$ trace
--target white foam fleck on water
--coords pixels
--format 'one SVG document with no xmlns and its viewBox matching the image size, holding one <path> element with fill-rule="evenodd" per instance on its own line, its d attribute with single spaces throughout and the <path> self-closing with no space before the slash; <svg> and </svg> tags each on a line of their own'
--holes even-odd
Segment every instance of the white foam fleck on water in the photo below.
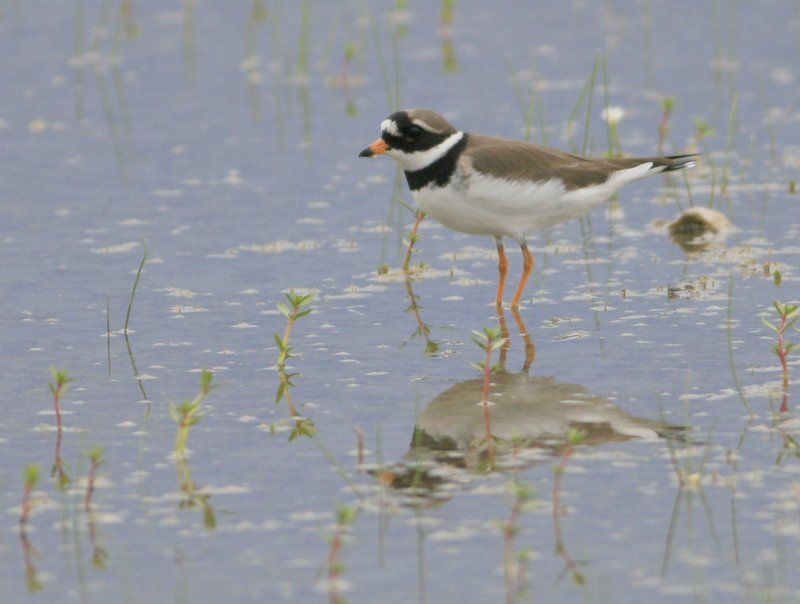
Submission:
<svg viewBox="0 0 800 604">
<path fill-rule="evenodd" d="M 135 241 L 133 242 L 129 242 L 89 249 L 91 252 L 97 254 L 111 254 L 124 253 L 132 251 L 135 249 L 141 248 L 141 243 Z"/>
</svg>

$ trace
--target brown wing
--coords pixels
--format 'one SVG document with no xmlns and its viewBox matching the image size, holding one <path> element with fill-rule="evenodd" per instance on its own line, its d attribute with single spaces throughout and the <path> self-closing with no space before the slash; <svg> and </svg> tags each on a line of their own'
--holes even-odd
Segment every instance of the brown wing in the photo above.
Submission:
<svg viewBox="0 0 800 604">
<path fill-rule="evenodd" d="M 496 177 L 517 180 L 539 181 L 557 178 L 563 181 L 566 189 L 571 190 L 605 182 L 613 172 L 651 162 L 656 166 L 664 166 L 667 171 L 690 166 L 694 161 L 688 156 L 606 159 L 602 158 L 585 158 L 555 149 L 523 142 L 470 134 L 468 147 L 463 154 L 470 159 L 474 168 L 479 171 Z"/>
</svg>

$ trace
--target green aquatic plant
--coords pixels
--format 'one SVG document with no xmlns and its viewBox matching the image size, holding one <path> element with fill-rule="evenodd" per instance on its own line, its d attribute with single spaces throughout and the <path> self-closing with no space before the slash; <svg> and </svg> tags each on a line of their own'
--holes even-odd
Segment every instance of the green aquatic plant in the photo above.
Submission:
<svg viewBox="0 0 800 604">
<path fill-rule="evenodd" d="M 330 602 L 336 604 L 344 604 L 346 601 L 341 594 L 341 576 L 346 568 L 341 561 L 341 554 L 347 534 L 351 529 L 357 518 L 359 510 L 356 506 L 348 505 L 342 505 L 337 508 L 336 515 L 336 524 L 333 534 L 327 538 L 329 542 L 329 550 L 327 558 L 327 591 Z"/>
<path fill-rule="evenodd" d="M 290 344 L 291 333 L 296 322 L 305 316 L 313 312 L 314 308 L 309 306 L 314 300 L 316 293 L 310 292 L 300 295 L 292 290 L 285 294 L 288 306 L 280 301 L 277 305 L 278 309 L 287 321 L 282 338 L 276 331 L 274 337 L 280 353 L 276 364 L 279 376 L 279 384 L 275 399 L 276 404 L 285 399 L 292 420 L 294 424 L 289 440 L 293 440 L 299 436 L 313 437 L 316 433 L 315 425 L 311 419 L 302 417 L 298 412 L 292 401 L 291 389 L 295 386 L 291 379 L 298 374 L 286 372 L 286 362 L 293 356 Z"/>
<path fill-rule="evenodd" d="M 404 312 L 413 312 L 417 323 L 417 330 L 411 335 L 411 339 L 420 334 L 425 340 L 425 354 L 431 356 L 436 355 L 439 351 L 439 344 L 430 337 L 431 328 L 422 318 L 421 311 L 421 307 L 419 303 L 419 296 L 414 293 L 411 276 L 407 273 L 404 280 L 406 291 L 409 301 L 409 305 Z"/>
<path fill-rule="evenodd" d="M 485 429 L 485 439 L 490 465 L 494 460 L 494 439 L 491 432 L 490 401 L 489 402 L 492 370 L 491 360 L 493 351 L 499 349 L 505 344 L 506 340 L 500 327 L 484 327 L 482 332 L 473 330 L 472 340 L 479 348 L 485 352 L 485 359 L 472 365 L 483 374 L 482 405 L 484 413 Z"/>
<path fill-rule="evenodd" d="M 415 222 L 408 236 L 406 243 L 406 252 L 402 268 L 405 273 L 410 271 L 411 254 L 416 251 L 415 246 L 418 241 L 420 236 L 418 232 L 419 227 L 422 221 L 425 219 L 426 215 L 424 211 L 419 209 L 415 211 Z"/>
<path fill-rule="evenodd" d="M 61 398 L 66 392 L 70 383 L 75 380 L 69 377 L 67 369 L 58 369 L 52 366 L 49 370 L 54 380 L 48 382 L 49 389 L 53 396 L 54 409 L 56 415 L 58 432 L 62 431 L 61 402 Z"/>
<path fill-rule="evenodd" d="M 604 106 L 601 116 L 606 123 L 607 136 L 608 142 L 607 157 L 622 157 L 621 143 L 619 133 L 619 123 L 626 114 L 622 107 L 610 105 L 608 78 L 607 69 L 607 55 L 603 53 L 602 59 L 603 95 Z"/>
<path fill-rule="evenodd" d="M 285 368 L 287 360 L 293 356 L 291 353 L 290 339 L 291 333 L 295 323 L 303 317 L 313 312 L 314 308 L 307 308 L 313 301 L 315 297 L 315 293 L 311 292 L 304 294 L 298 294 L 293 290 L 284 294 L 290 306 L 288 306 L 280 301 L 277 305 L 279 312 L 287 319 L 287 323 L 285 327 L 283 337 L 276 332 L 274 337 L 279 350 L 279 354 L 277 366 L 280 370 Z"/>
<path fill-rule="evenodd" d="M 589 141 L 591 126 L 592 107 L 594 95 L 594 87 L 596 82 L 598 69 L 601 64 L 602 60 L 600 55 L 598 55 L 595 60 L 592 73 L 586 86 L 587 102 L 586 117 L 583 142 L 581 150 L 581 155 L 585 156 L 589 149 Z"/>
<path fill-rule="evenodd" d="M 724 161 L 722 171 L 721 191 L 723 195 L 727 194 L 730 181 L 730 164 L 733 158 L 738 119 L 738 93 L 734 93 L 731 99 L 731 104 L 728 119 Z"/>
<path fill-rule="evenodd" d="M 203 401 L 213 388 L 212 384 L 213 372 L 203 369 L 201 373 L 200 390 L 194 399 L 170 404 L 169 411 L 170 415 L 178 426 L 174 446 L 174 454 L 176 458 L 184 458 L 190 428 L 198 423 L 205 415 L 202 405 Z"/>
<path fill-rule="evenodd" d="M 776 300 L 773 304 L 777 312 L 779 320 L 778 325 L 763 318 L 762 323 L 776 334 L 776 341 L 772 349 L 774 353 L 780 360 L 782 371 L 783 398 L 780 413 L 788 412 L 788 397 L 789 375 L 788 356 L 798 345 L 785 339 L 788 331 L 792 330 L 799 331 L 796 326 L 797 322 L 800 317 L 800 306 L 796 305 L 785 304 Z"/>
<path fill-rule="evenodd" d="M 455 13 L 456 0 L 442 0 L 441 5 L 440 19 L 440 23 L 442 27 L 449 27 L 452 23 L 454 19 Z"/>
<path fill-rule="evenodd" d="M 139 283 L 144 267 L 148 257 L 148 250 L 143 240 L 142 242 L 143 254 L 136 273 L 129 297 L 123 329 L 123 334 L 130 362 L 133 370 L 134 376 L 144 400 L 148 402 L 146 414 L 149 417 L 150 407 L 149 398 L 144 387 L 136 362 L 129 336 L 129 326 L 131 314 Z"/>
<path fill-rule="evenodd" d="M 797 180 L 792 178 L 789 182 L 788 189 L 789 194 L 795 195 L 797 192 Z"/>
<path fill-rule="evenodd" d="M 57 434 L 53 466 L 51 470 L 51 477 L 57 477 L 58 488 L 62 489 L 72 481 L 67 474 L 63 466 L 63 461 L 61 457 L 61 445 L 63 430 L 61 400 L 73 379 L 69 377 L 67 370 L 51 367 L 50 370 L 53 380 L 48 382 L 48 386 L 53 398 L 53 402 L 57 423 Z"/>
<path fill-rule="evenodd" d="M 442 47 L 443 69 L 444 73 L 451 74 L 457 73 L 459 69 L 458 60 L 453 42 L 451 25 L 454 17 L 455 7 L 455 0 L 442 0 L 442 5 L 440 21 L 440 28 Z"/>
<path fill-rule="evenodd" d="M 89 451 L 88 456 L 90 461 L 90 465 L 87 477 L 87 486 L 84 498 L 84 508 L 87 512 L 90 511 L 95 488 L 95 483 L 98 469 L 104 464 L 103 455 L 103 447 L 95 446 Z"/>
</svg>

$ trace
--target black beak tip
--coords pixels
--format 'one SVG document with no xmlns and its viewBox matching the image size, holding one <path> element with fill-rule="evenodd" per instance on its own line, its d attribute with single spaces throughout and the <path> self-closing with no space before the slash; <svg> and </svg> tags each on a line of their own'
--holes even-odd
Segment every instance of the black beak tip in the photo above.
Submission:
<svg viewBox="0 0 800 604">
<path fill-rule="evenodd" d="M 364 148 L 358 155 L 358 157 L 371 157 L 374 155 L 373 151 L 369 148 Z"/>
</svg>

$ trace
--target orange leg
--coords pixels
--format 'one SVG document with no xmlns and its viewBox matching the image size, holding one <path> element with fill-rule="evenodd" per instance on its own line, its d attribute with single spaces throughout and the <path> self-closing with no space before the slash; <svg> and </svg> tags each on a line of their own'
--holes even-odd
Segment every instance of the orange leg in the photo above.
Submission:
<svg viewBox="0 0 800 604">
<path fill-rule="evenodd" d="M 527 244 L 523 241 L 520 245 L 523 256 L 523 271 L 515 294 L 512 301 L 511 308 L 518 308 L 520 300 L 525 289 L 526 285 L 534 266 L 534 258 L 528 249 Z"/>
<path fill-rule="evenodd" d="M 495 239 L 498 255 L 498 266 L 499 276 L 498 287 L 496 297 L 496 306 L 502 309 L 504 290 L 509 268 L 509 262 L 506 255 L 505 255 L 503 242 L 501 237 L 495 237 Z"/>
<path fill-rule="evenodd" d="M 523 367 L 523 371 L 527 372 L 535 359 L 536 353 L 535 346 L 524 322 L 517 308 L 515 307 L 511 309 L 512 315 L 523 338 L 525 346 L 525 361 Z"/>
</svg>

